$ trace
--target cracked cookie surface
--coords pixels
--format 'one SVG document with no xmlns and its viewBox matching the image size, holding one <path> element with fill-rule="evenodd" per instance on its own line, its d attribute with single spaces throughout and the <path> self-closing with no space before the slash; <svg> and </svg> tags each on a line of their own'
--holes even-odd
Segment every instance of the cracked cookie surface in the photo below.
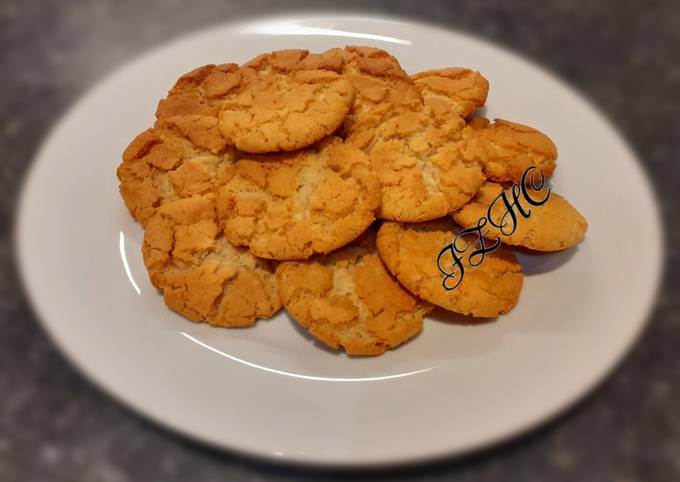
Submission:
<svg viewBox="0 0 680 482">
<path fill-rule="evenodd" d="M 409 340 L 422 330 L 423 318 L 431 309 L 429 304 L 419 300 L 401 287 L 386 270 L 375 249 L 374 233 L 368 233 L 358 242 L 347 246 L 329 255 L 319 256 L 307 261 L 289 261 L 281 263 L 276 270 L 282 302 L 292 317 L 307 329 L 311 335 L 334 349 L 343 348 L 349 355 L 378 355 Z"/>
<path fill-rule="evenodd" d="M 403 109 L 387 103 L 363 114 L 361 120 L 352 125 L 347 141 L 362 149 L 370 159 L 371 167 L 378 177 L 381 190 L 380 218 L 405 222 L 419 222 L 439 218 L 458 209 L 469 201 L 486 179 L 482 170 L 482 159 L 476 156 L 477 152 L 470 150 L 463 131 L 465 126 L 464 120 L 455 114 L 445 119 L 438 117 L 431 109 L 424 107 L 414 110 Z"/>
<path fill-rule="evenodd" d="M 341 58 L 344 77 L 351 82 L 355 91 L 355 99 L 350 113 L 345 124 L 345 130 L 349 129 L 353 123 L 361 119 L 362 115 L 366 112 L 377 106 L 389 104 L 396 107 L 407 109 L 419 108 L 423 105 L 422 97 L 400 65 L 396 58 L 384 50 L 370 47 L 348 46 L 342 49 L 332 49 L 324 53 L 328 56 L 336 56 Z"/>
<path fill-rule="evenodd" d="M 483 105 L 489 85 L 479 73 L 464 69 L 444 69 L 428 71 L 408 77 L 394 57 L 382 50 L 363 47 L 347 47 L 342 50 L 345 76 L 355 85 L 356 98 L 352 113 L 345 125 L 346 139 L 366 152 L 381 184 L 381 206 L 378 217 L 405 222 L 419 222 L 438 218 L 454 211 L 467 202 L 486 179 L 482 171 L 482 159 L 476 154 L 485 154 L 479 149 L 470 149 L 467 140 L 463 135 L 464 123 L 463 116 L 469 114 L 475 106 Z"/>
<path fill-rule="evenodd" d="M 533 166 L 539 169 L 546 178 L 551 176 L 556 167 L 557 149 L 555 145 L 548 136 L 534 128 L 521 124 L 501 119 L 497 119 L 492 123 L 482 117 L 474 120 L 469 124 L 474 133 L 475 147 L 484 159 L 484 174 L 489 180 L 499 182 L 520 182 L 522 175 L 527 168 Z"/>
<path fill-rule="evenodd" d="M 453 312 L 478 317 L 495 317 L 509 311 L 517 304 L 523 282 L 523 276 L 520 263 L 514 253 L 509 249 L 503 246 L 486 256 L 478 266 L 471 266 L 467 256 L 463 255 L 464 271 L 463 279 L 455 289 L 448 291 L 442 286 L 444 275 L 438 270 L 437 259 L 439 254 L 455 237 L 460 232 L 450 219 L 442 219 L 424 223 L 406 224 L 385 221 L 380 228 L 377 238 L 377 246 L 381 258 L 390 272 L 410 291 L 425 300 Z M 442 263 L 449 263 L 453 268 L 453 258 L 442 258 Z"/>
<path fill-rule="evenodd" d="M 356 239 L 375 219 L 375 212 L 380 202 L 378 184 L 364 153 L 336 137 L 330 137 L 318 144 L 297 152 L 241 159 L 235 163 L 232 179 L 217 190 L 218 210 L 227 236 L 234 245 L 248 247 L 251 253 L 263 258 L 280 260 L 293 259 L 305 259 L 316 253 L 327 253 Z"/>
<path fill-rule="evenodd" d="M 211 64 L 199 67 L 183 75 L 177 80 L 164 99 L 159 102 L 156 112 L 156 118 L 161 119 L 178 115 L 196 115 L 217 118 L 225 97 L 240 86 L 249 81 L 255 73 L 249 70 L 240 69 L 238 65 L 231 63 L 217 65 Z"/>
<path fill-rule="evenodd" d="M 412 75 L 411 79 L 423 98 L 425 105 L 429 107 L 440 117 L 448 116 L 454 113 L 464 118 L 470 116 L 476 108 L 480 108 L 485 104 L 489 87 L 488 81 L 478 72 L 465 68 L 451 67 L 424 71 Z"/>
<path fill-rule="evenodd" d="M 234 152 L 224 144 L 222 137 L 215 129 L 215 124 L 209 117 L 175 115 L 157 122 L 156 126 L 141 133 L 132 141 L 123 153 L 123 161 L 117 170 L 120 193 L 131 215 L 144 226 L 163 202 L 212 192 L 217 185 L 226 181 L 229 177 L 234 158 Z"/>
<path fill-rule="evenodd" d="M 341 63 L 337 60 L 321 54 L 310 54 L 305 50 L 285 50 L 262 55 L 245 64 L 241 69 L 247 73 L 247 80 L 228 93 L 222 100 L 219 116 L 219 126 L 222 133 L 229 142 L 240 150 L 251 153 L 264 153 L 296 150 L 310 145 L 333 133 L 342 123 L 354 100 L 354 90 L 351 83 L 341 75 Z"/>
<path fill-rule="evenodd" d="M 502 234 L 499 229 L 488 223 L 485 228 L 491 230 L 487 237 L 491 239 L 498 238 L 505 244 L 520 246 L 537 251 L 558 251 L 570 248 L 580 243 L 584 238 L 588 225 L 584 217 L 565 199 L 556 193 L 551 191 L 546 203 L 539 206 L 532 206 L 520 198 L 520 203 L 524 209 L 531 209 L 530 217 L 526 218 L 517 215 L 516 230 L 508 236 Z M 503 185 L 487 181 L 471 202 L 452 215 L 453 219 L 462 226 L 467 227 L 476 226 L 479 219 L 487 214 L 490 205 L 503 191 Z M 501 219 L 506 210 L 501 202 L 496 202 L 493 207 L 491 213 L 495 224 L 501 224 Z M 548 193 L 544 190 L 538 191 L 528 190 L 529 194 L 536 200 L 542 200 Z M 512 199 L 511 193 L 508 189 L 508 199 Z"/>
<path fill-rule="evenodd" d="M 242 327 L 251 325 L 259 318 L 270 318 L 281 308 L 273 263 L 256 258 L 244 249 L 233 247 L 222 234 L 217 222 L 214 194 L 207 194 L 171 201 L 163 204 L 147 224 L 142 251 L 151 282 L 162 292 L 167 306 L 192 321 L 203 322 L 222 327 Z"/>
</svg>

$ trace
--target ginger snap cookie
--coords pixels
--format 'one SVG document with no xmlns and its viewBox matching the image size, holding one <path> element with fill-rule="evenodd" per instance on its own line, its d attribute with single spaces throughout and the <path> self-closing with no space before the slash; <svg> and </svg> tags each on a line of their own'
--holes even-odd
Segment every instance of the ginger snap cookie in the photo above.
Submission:
<svg viewBox="0 0 680 482">
<path fill-rule="evenodd" d="M 419 222 L 439 218 L 458 209 L 469 201 L 486 179 L 483 173 L 483 160 L 468 152 L 467 141 L 461 136 L 466 122 L 456 113 L 444 120 L 427 107 L 416 110 L 405 110 L 389 103 L 374 108 L 363 114 L 361 119 L 353 125 L 346 140 L 362 149 L 370 159 L 371 167 L 378 177 L 381 190 L 380 218 L 405 222 Z"/>
<path fill-rule="evenodd" d="M 192 321 L 225 327 L 240 327 L 252 325 L 259 318 L 270 318 L 281 308 L 273 263 L 255 257 L 242 248 L 233 247 L 222 234 L 217 222 L 214 193 L 170 201 L 162 204 L 147 225 L 143 246 L 144 261 L 153 284 L 162 292 L 167 306 Z"/>
<path fill-rule="evenodd" d="M 470 125 L 472 131 L 471 138 L 474 138 L 475 148 L 485 160 L 484 167 L 484 173 L 489 180 L 499 182 L 519 182 L 525 170 L 531 166 L 538 168 L 546 178 L 551 176 L 556 166 L 557 148 L 550 138 L 541 132 L 531 127 L 501 119 L 497 119 L 492 123 L 483 118 L 473 119 Z"/>
<path fill-rule="evenodd" d="M 216 185 L 227 181 L 234 157 L 234 151 L 226 146 L 220 134 L 215 129 L 216 124 L 206 125 L 202 122 L 208 117 L 175 115 L 157 122 L 156 126 L 141 133 L 133 140 L 123 153 L 123 161 L 117 171 L 120 192 L 131 215 L 144 226 L 162 202 L 212 192 Z"/>
<path fill-rule="evenodd" d="M 484 228 L 489 230 L 488 239 L 500 238 L 504 244 L 519 246 L 538 251 L 558 251 L 570 248 L 580 243 L 584 238 L 588 225 L 584 217 L 563 197 L 551 191 L 544 205 L 533 206 L 520 197 L 519 202 L 523 209 L 530 212 L 529 217 L 525 218 L 518 214 L 513 234 L 507 235 L 503 234 L 500 229 L 488 222 Z M 462 226 L 467 227 L 476 226 L 480 218 L 488 216 L 489 207 L 504 190 L 502 184 L 487 182 L 480 189 L 472 201 L 454 214 L 453 219 Z M 491 211 L 492 221 L 497 225 L 508 224 L 504 231 L 509 233 L 511 220 L 507 217 L 503 221 L 503 216 L 507 209 L 501 200 L 494 203 Z M 547 187 L 539 191 L 528 189 L 529 195 L 536 201 L 540 202 L 548 196 Z M 507 198 L 512 201 L 512 190 L 506 190 Z"/>
<path fill-rule="evenodd" d="M 310 334 L 325 344 L 335 349 L 342 348 L 350 355 L 378 355 L 409 340 L 422 330 L 423 318 L 432 308 L 429 304 L 419 300 L 401 287 L 387 271 L 376 252 L 374 233 L 367 233 L 361 240 L 328 255 L 316 257 L 306 261 L 289 261 L 280 263 L 276 270 L 282 302 L 292 317 L 308 330 Z"/>
<path fill-rule="evenodd" d="M 395 57 L 384 50 L 370 47 L 348 46 L 343 49 L 332 49 L 324 54 L 328 56 L 341 56 L 344 77 L 352 83 L 355 91 L 355 100 L 348 121 L 348 126 L 360 118 L 363 113 L 379 105 L 389 104 L 403 108 L 419 108 L 422 104 L 422 97 Z"/>
<path fill-rule="evenodd" d="M 444 276 L 438 267 L 438 258 L 442 250 L 454 240 L 459 230 L 450 219 L 443 219 L 415 224 L 405 224 L 394 222 L 383 222 L 377 236 L 377 247 L 381 258 L 390 272 L 411 292 L 425 300 L 453 312 L 478 317 L 495 317 L 511 310 L 518 301 L 523 281 L 523 276 L 520 263 L 512 251 L 502 246 L 495 251 L 487 254 L 480 264 L 478 258 L 472 259 L 478 266 L 472 266 L 467 255 L 461 255 L 464 268 L 463 278 L 458 286 L 448 292 L 443 286 Z M 440 260 L 448 269 L 454 270 L 453 258 L 445 253 Z M 462 249 L 465 241 L 459 240 Z"/>
<path fill-rule="evenodd" d="M 356 239 L 375 219 L 375 213 L 380 201 L 378 183 L 370 169 L 367 157 L 362 151 L 336 137 L 329 137 L 317 145 L 291 153 L 240 159 L 235 163 L 232 179 L 217 190 L 219 218 L 224 222 L 225 234 L 234 245 L 248 247 L 251 253 L 262 258 L 281 260 L 305 259 L 316 253 L 327 253 Z"/>
<path fill-rule="evenodd" d="M 233 63 L 219 65 L 211 64 L 199 67 L 181 76 L 170 90 L 167 96 L 159 102 L 156 112 L 156 118 L 162 119 L 179 115 L 194 115 L 217 118 L 225 96 L 245 83 L 253 76 L 254 72 L 248 70 L 240 69 L 238 65 Z"/>
<path fill-rule="evenodd" d="M 489 87 L 488 81 L 478 72 L 464 68 L 451 67 L 420 72 L 410 77 L 423 98 L 425 105 L 429 107 L 439 116 L 447 116 L 452 112 L 464 118 L 469 117 L 476 108 L 480 108 L 485 104 Z"/>
<path fill-rule="evenodd" d="M 405 222 L 419 222 L 438 218 L 456 210 L 470 199 L 485 180 L 482 170 L 482 160 L 475 154 L 484 154 L 478 148 L 476 153 L 469 149 L 462 135 L 465 124 L 460 114 L 469 114 L 475 106 L 483 105 L 488 87 L 485 79 L 478 73 L 464 69 L 446 69 L 427 71 L 409 78 L 394 57 L 382 50 L 363 47 L 346 47 L 343 51 L 345 76 L 355 85 L 356 97 L 350 121 L 345 124 L 346 139 L 366 152 L 381 184 L 381 206 L 378 217 Z"/>
<path fill-rule="evenodd" d="M 350 82 L 341 75 L 341 61 L 328 55 L 312 54 L 305 50 L 285 50 L 262 55 L 245 64 L 242 68 L 242 77 L 247 79 L 223 97 L 219 115 L 219 128 L 226 139 L 240 150 L 251 153 L 264 153 L 296 150 L 310 145 L 333 133 L 343 122 L 354 100 L 354 90 Z"/>
</svg>

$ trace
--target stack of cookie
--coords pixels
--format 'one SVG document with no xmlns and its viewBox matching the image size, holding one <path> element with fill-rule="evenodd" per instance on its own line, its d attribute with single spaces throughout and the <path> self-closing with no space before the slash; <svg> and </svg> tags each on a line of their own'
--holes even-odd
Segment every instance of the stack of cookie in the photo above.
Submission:
<svg viewBox="0 0 680 482">
<path fill-rule="evenodd" d="M 444 290 L 436 256 L 456 235 L 461 226 L 475 226 L 491 200 L 532 165 L 547 177 L 555 170 L 556 147 L 542 132 L 516 123 L 470 118 L 474 110 L 485 103 L 489 83 L 476 71 L 451 67 L 408 76 L 394 57 L 381 49 L 348 47 L 315 54 L 299 50 L 279 51 L 259 56 L 245 64 L 206 65 L 182 76 L 158 106 L 155 125 L 135 138 L 125 151 L 118 172 L 120 192 L 132 216 L 145 227 L 143 257 L 152 283 L 162 292 L 167 305 L 190 320 L 225 327 L 244 327 L 274 315 L 283 305 L 292 317 L 323 343 L 353 355 L 374 355 L 401 344 L 422 331 L 423 318 L 435 305 L 467 316 L 496 317 L 516 305 L 523 281 L 521 266 L 509 247 L 501 247 L 476 266 L 466 266 L 465 278 L 454 291 Z M 564 250 L 582 241 L 587 225 L 582 216 L 564 199 L 553 194 L 537 215 L 525 220 L 512 237 L 503 237 L 503 243 L 541 251 Z"/>
</svg>

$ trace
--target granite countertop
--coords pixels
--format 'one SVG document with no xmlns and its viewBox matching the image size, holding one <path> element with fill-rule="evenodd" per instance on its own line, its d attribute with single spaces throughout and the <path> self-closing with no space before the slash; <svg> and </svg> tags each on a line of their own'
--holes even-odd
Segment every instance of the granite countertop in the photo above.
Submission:
<svg viewBox="0 0 680 482">
<path fill-rule="evenodd" d="M 31 159 L 48 129 L 79 95 L 132 56 L 177 35 L 217 22 L 263 13 L 290 11 L 310 6 L 301 1 L 207 1 L 189 5 L 178 0 L 114 0 L 63 2 L 56 0 L 3 0 L 0 4 L 0 71 L 3 75 L 0 108 L 0 481 L 213 481 L 229 479 L 267 481 L 346 479 L 365 479 L 505 481 L 680 481 L 680 367 L 677 362 L 680 343 L 680 225 L 672 217 L 680 202 L 680 10 L 678 0 L 643 0 L 576 2 L 568 0 L 542 2 L 494 0 L 411 2 L 341 2 L 344 9 L 382 11 L 470 32 L 520 52 L 567 80 L 598 105 L 635 147 L 653 181 L 666 223 L 666 273 L 649 328 L 626 360 L 606 383 L 571 411 L 541 429 L 508 444 L 467 458 L 374 474 L 346 474 L 271 465 L 205 449 L 139 418 L 91 385 L 57 351 L 41 329 L 18 282 L 12 235 L 18 193 Z M 630 233 L 644 250 L 645 233 Z M 334 2 L 315 2 L 313 7 L 335 7 Z M 635 276 L 635 259 L 630 260 L 630 274 Z"/>
</svg>

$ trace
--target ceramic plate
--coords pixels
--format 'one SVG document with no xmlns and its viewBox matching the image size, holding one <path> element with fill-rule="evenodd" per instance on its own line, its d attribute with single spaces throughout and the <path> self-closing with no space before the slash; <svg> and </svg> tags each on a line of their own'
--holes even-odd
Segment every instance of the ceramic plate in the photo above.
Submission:
<svg viewBox="0 0 680 482">
<path fill-rule="evenodd" d="M 20 264 L 27 291 L 48 332 L 76 366 L 101 387 L 133 409 L 160 424 L 211 445 L 263 457 L 314 464 L 367 465 L 410 462 L 469 451 L 506 439 L 539 424 L 571 405 L 604 378 L 621 359 L 642 329 L 658 285 L 661 256 L 660 222 L 649 182 L 631 150 L 597 110 L 564 83 L 517 55 L 466 35 L 400 19 L 326 15 L 281 17 L 220 26 L 179 39 L 142 56 L 99 83 L 57 124 L 35 160 L 23 193 L 17 230 Z M 562 254 L 521 257 L 527 275 L 519 304 L 510 314 L 490 323 L 466 327 L 438 314 L 426 320 L 423 333 L 405 346 L 377 358 L 351 358 L 319 347 L 283 312 L 251 329 L 229 330 L 194 324 L 169 311 L 147 278 L 140 251 L 143 230 L 127 213 L 117 191 L 116 167 L 129 140 L 152 124 L 156 104 L 180 74 L 205 63 L 241 62 L 268 50 L 299 47 L 317 51 L 348 44 L 382 47 L 394 53 L 408 72 L 447 66 L 467 66 L 481 71 L 491 83 L 486 116 L 505 118 L 538 127 L 553 138 L 561 152 L 553 188 L 567 197 L 588 219 L 590 227 L 584 244 Z"/>
</svg>

